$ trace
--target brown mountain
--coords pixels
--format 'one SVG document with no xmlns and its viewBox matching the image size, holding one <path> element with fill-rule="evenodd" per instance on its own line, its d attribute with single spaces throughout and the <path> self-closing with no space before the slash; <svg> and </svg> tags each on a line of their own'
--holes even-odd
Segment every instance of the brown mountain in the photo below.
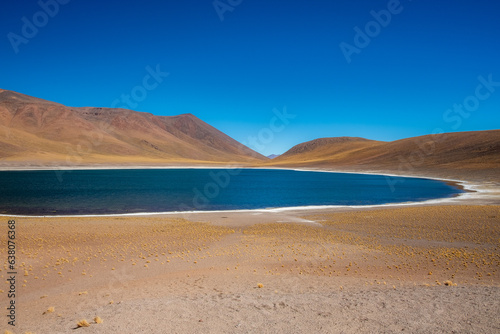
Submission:
<svg viewBox="0 0 500 334">
<path fill-rule="evenodd" d="M 6 90 L 0 90 L 0 162 L 4 165 L 35 165 L 44 164 L 65 165 L 107 163 L 128 164 L 203 163 L 239 163 L 252 164 L 267 160 L 267 158 L 243 145 L 191 114 L 185 114 L 177 116 L 156 116 L 152 114 L 123 109 L 83 107 L 79 108 L 71 107 Z"/>
<path fill-rule="evenodd" d="M 332 137 L 330 138 L 321 138 L 299 144 L 295 146 L 280 156 L 274 159 L 273 162 L 286 163 L 298 163 L 315 164 L 317 163 L 322 164 L 326 162 L 334 162 L 343 163 L 348 156 L 357 156 L 356 152 L 369 147 L 375 147 L 384 143 L 357 137 Z"/>
<path fill-rule="evenodd" d="M 285 153 L 271 160 L 244 146 L 223 133 L 190 114 L 175 116 L 156 116 L 152 114 L 123 109 L 85 107 L 81 108 L 68 107 L 60 104 L 6 90 L 0 90 L 0 166 L 90 165 L 91 164 L 115 165 L 236 164 L 269 166 L 304 167 L 319 167 L 350 171 L 381 171 L 399 174 L 429 175 L 433 176 L 487 179 L 500 181 L 500 130 L 448 133 L 410 138 L 389 142 L 384 142 L 352 137 L 321 138 L 297 145 Z"/>
<path fill-rule="evenodd" d="M 447 133 L 409 138 L 390 142 L 383 142 L 351 137 L 322 138 L 297 145 L 282 155 L 267 163 L 280 166 L 328 167 L 343 170 L 374 171 L 389 171 L 399 174 L 426 174 L 440 176 L 462 176 L 469 173 L 468 178 L 474 178 L 475 173 L 482 178 L 486 177 L 496 180 L 500 179 L 500 130 Z"/>
</svg>

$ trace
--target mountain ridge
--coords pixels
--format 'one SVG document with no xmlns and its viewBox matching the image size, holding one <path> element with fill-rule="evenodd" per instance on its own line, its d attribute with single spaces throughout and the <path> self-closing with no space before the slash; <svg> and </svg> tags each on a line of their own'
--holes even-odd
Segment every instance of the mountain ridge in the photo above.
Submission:
<svg viewBox="0 0 500 334">
<path fill-rule="evenodd" d="M 435 175 L 451 177 L 461 177 L 469 173 L 476 173 L 487 176 L 491 180 L 500 180 L 500 130 L 485 130 L 483 131 L 472 131 L 445 133 L 406 138 L 389 142 L 383 142 L 356 138 L 337 140 L 330 138 L 321 138 L 296 145 L 280 156 L 265 164 L 282 167 L 319 167 L 339 170 L 360 171 L 383 171 L 397 174 L 418 175 Z M 473 174 L 466 177 L 474 177 Z"/>
<path fill-rule="evenodd" d="M 159 116 L 149 113 L 139 112 L 126 109 L 91 107 L 70 107 L 3 89 L 0 93 L 0 129 L 4 136 L 0 137 L 0 159 L 12 161 L 42 160 L 63 163 L 68 159 L 68 151 L 76 151 L 81 163 L 114 162 L 148 162 L 155 161 L 159 163 L 173 161 L 222 163 L 251 163 L 268 159 L 240 143 L 191 114 L 183 114 L 175 116 Z"/>
<path fill-rule="evenodd" d="M 68 107 L 61 104 L 6 90 L 0 90 L 0 167 L 45 166 L 89 166 L 98 165 L 111 166 L 150 165 L 154 166 L 177 165 L 242 165 L 246 166 L 323 168 L 337 170 L 379 172 L 410 175 L 436 175 L 448 177 L 472 177 L 476 174 L 487 175 L 488 179 L 500 181 L 500 130 L 456 132 L 413 137 L 387 142 L 357 137 L 332 137 L 320 138 L 296 145 L 281 155 L 270 159 L 252 150 L 190 113 L 173 116 L 159 116 L 149 113 L 116 108 L 88 107 Z"/>
</svg>

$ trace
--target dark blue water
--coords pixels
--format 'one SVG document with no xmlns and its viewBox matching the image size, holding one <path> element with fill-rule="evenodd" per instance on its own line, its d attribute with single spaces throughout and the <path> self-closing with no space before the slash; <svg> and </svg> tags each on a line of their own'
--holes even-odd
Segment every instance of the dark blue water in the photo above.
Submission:
<svg viewBox="0 0 500 334">
<path fill-rule="evenodd" d="M 131 169 L 127 170 L 23 171 L 0 171 L 0 213 L 37 215 L 92 214 L 108 214 L 176 211 L 254 209 L 297 206 L 324 205 L 367 205 L 426 200 L 453 196 L 463 191 L 439 181 L 414 178 L 400 178 L 372 175 L 314 172 L 286 170 L 242 169 L 229 170 L 223 169 Z"/>
</svg>

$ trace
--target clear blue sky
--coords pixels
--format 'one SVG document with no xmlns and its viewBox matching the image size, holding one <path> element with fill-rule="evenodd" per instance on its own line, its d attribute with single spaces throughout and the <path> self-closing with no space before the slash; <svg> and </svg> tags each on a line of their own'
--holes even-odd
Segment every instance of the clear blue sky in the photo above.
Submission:
<svg viewBox="0 0 500 334">
<path fill-rule="evenodd" d="M 72 106 L 94 106 L 109 107 L 124 95 L 136 94 L 132 109 L 162 115 L 192 113 L 241 142 L 252 136 L 257 138 L 258 150 L 263 154 L 282 153 L 295 144 L 320 137 L 357 136 L 386 141 L 431 133 L 437 127 L 446 132 L 494 129 L 500 128 L 500 84 L 476 89 L 480 83 L 478 76 L 500 83 L 500 2 L 488 0 L 412 0 L 391 1 L 319 0 L 219 0 L 217 12 L 213 0 L 128 1 L 61 0 L 56 11 L 53 0 L 41 1 L 50 5 L 45 10 L 34 0 L 4 1 L 0 15 L 0 87 Z M 273 109 L 283 110 L 286 105 L 287 113 L 295 115 L 284 127 L 274 119 Z M 170 73 L 157 84 L 152 78 L 143 79 L 159 64 L 160 71 Z M 447 110 L 462 103 L 469 103 L 470 112 Z M 383 14 L 378 24 L 370 11 L 390 13 L 390 22 Z M 356 35 L 355 27 L 370 35 L 369 43 Z"/>
</svg>

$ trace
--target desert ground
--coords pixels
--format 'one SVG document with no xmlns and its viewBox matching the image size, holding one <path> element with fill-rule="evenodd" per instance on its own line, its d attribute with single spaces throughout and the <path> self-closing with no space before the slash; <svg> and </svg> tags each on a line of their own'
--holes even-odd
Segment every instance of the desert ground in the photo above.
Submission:
<svg viewBox="0 0 500 334">
<path fill-rule="evenodd" d="M 492 182 L 481 184 L 467 185 L 480 191 L 440 202 L 359 208 L 334 208 L 307 210 L 269 210 L 100 217 L 3 217 L 1 240 L 3 250 L 7 241 L 7 221 L 15 218 L 17 253 L 16 327 L 7 326 L 4 318 L 1 326 L 13 333 L 231 333 L 390 333 L 394 332 L 427 333 L 498 333 L 500 329 L 500 205 L 498 189 Z M 7 306 L 9 283 L 0 289 L 1 300 Z M 0 276 L 4 282 L 9 277 L 5 251 L 5 261 Z"/>
</svg>

